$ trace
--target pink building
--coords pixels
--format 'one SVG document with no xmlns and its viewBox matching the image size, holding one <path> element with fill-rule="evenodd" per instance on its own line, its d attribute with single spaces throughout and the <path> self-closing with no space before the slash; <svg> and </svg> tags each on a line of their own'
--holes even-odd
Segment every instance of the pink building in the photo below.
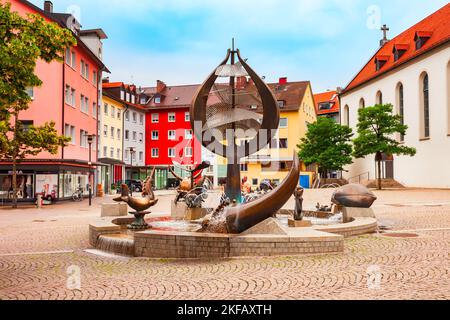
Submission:
<svg viewBox="0 0 450 320">
<path fill-rule="evenodd" d="M 56 23 L 62 27 L 71 29 L 77 41 L 76 46 L 67 50 L 64 63 L 54 62 L 48 64 L 42 61 L 37 62 L 36 73 L 43 82 L 42 86 L 38 88 L 30 88 L 29 93 L 32 97 L 32 102 L 29 109 L 20 115 L 21 121 L 36 125 L 40 125 L 46 122 L 54 121 L 59 134 L 64 134 L 72 139 L 70 145 L 60 149 L 56 155 L 42 153 L 21 163 L 18 168 L 19 199 L 30 200 L 42 193 L 46 197 L 56 199 L 70 198 L 75 190 L 80 186 L 86 193 L 89 184 L 94 185 L 95 177 L 90 173 L 89 158 L 89 150 L 87 135 L 96 135 L 98 131 L 98 108 L 101 86 L 98 85 L 103 71 L 109 72 L 101 60 L 102 40 L 107 37 L 101 29 L 89 30 L 82 30 L 77 20 L 70 14 L 53 12 L 53 4 L 49 1 L 45 1 L 43 10 L 26 0 L 8 0 L 11 4 L 11 9 L 23 15 L 30 14 L 38 14 L 44 17 L 47 21 Z M 11 198 L 11 181 L 12 167 L 10 163 L 0 161 L 0 197 Z M 91 157 L 93 166 L 92 174 L 97 163 L 97 142 L 92 143 Z"/>
</svg>

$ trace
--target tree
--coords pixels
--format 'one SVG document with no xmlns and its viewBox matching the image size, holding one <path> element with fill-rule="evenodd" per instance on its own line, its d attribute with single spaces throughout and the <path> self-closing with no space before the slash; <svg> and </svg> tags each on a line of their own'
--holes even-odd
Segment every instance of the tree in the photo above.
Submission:
<svg viewBox="0 0 450 320">
<path fill-rule="evenodd" d="M 13 162 L 13 207 L 17 208 L 17 180 L 16 171 L 17 163 L 28 155 L 36 155 L 43 151 L 47 151 L 53 154 L 57 154 L 58 148 L 70 140 L 58 135 L 53 122 L 46 123 L 41 126 L 35 126 L 31 124 L 24 125 L 20 120 L 20 113 L 28 109 L 31 99 L 27 92 L 27 88 L 39 87 L 43 83 L 34 72 L 37 60 L 42 60 L 48 63 L 55 61 L 63 61 L 64 53 L 66 48 L 76 45 L 76 40 L 70 31 L 59 26 L 55 23 L 46 22 L 40 15 L 29 15 L 25 18 L 15 12 L 11 12 L 11 7 L 10 3 L 0 4 L 0 57 L 0 158 Z"/>
<path fill-rule="evenodd" d="M 415 149 L 404 145 L 395 138 L 395 134 L 405 135 L 409 126 L 402 124 L 401 115 L 393 115 L 393 106 L 390 104 L 385 104 L 359 109 L 359 122 L 357 126 L 358 137 L 354 141 L 354 157 L 361 158 L 371 154 L 375 154 L 375 160 L 377 163 L 378 185 L 378 189 L 382 190 L 381 179 L 381 163 L 383 154 L 392 155 L 406 155 L 413 156 L 417 153 Z"/>
<path fill-rule="evenodd" d="M 317 122 L 308 125 L 308 130 L 305 137 L 301 139 L 301 143 L 297 146 L 299 149 L 299 156 L 305 164 L 309 165 L 314 163 L 318 165 L 320 173 L 322 177 L 327 177 L 329 172 L 335 170 L 342 170 L 345 165 L 352 163 L 352 152 L 351 137 L 353 136 L 352 129 L 347 126 L 343 126 L 335 122 L 332 118 L 317 118 Z"/>
</svg>

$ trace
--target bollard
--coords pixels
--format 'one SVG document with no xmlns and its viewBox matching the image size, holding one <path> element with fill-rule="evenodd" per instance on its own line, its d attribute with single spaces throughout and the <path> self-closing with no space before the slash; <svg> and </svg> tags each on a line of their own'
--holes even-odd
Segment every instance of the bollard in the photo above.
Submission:
<svg viewBox="0 0 450 320">
<path fill-rule="evenodd" d="M 42 195 L 37 195 L 37 206 L 38 208 L 42 208 Z"/>
</svg>

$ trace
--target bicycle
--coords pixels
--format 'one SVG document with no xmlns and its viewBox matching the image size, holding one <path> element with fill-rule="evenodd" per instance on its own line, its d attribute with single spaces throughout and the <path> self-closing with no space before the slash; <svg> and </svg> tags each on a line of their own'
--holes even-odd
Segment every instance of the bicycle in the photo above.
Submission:
<svg viewBox="0 0 450 320">
<path fill-rule="evenodd" d="M 73 201 L 78 201 L 80 202 L 84 200 L 83 197 L 83 190 L 80 188 L 79 188 L 73 193 L 72 197 Z"/>
</svg>

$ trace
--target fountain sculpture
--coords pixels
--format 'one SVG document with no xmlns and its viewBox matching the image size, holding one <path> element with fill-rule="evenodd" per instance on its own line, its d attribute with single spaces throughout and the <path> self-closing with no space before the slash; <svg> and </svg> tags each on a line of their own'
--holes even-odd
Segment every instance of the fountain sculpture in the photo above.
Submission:
<svg viewBox="0 0 450 320">
<path fill-rule="evenodd" d="M 270 89 L 241 56 L 239 49 L 235 50 L 233 44 L 233 49 L 228 51 L 225 59 L 212 73 L 200 88 L 194 98 L 191 108 L 191 123 L 198 140 L 202 142 L 203 146 L 212 152 L 227 159 L 227 175 L 225 193 L 233 205 L 223 208 L 222 221 L 224 233 L 240 233 L 274 215 L 290 198 L 298 184 L 299 170 L 299 161 L 297 155 L 294 155 L 293 165 L 290 173 L 283 183 L 271 192 L 251 202 L 242 204 L 240 165 L 241 158 L 248 157 L 267 146 L 275 136 L 279 124 L 280 114 L 276 99 Z M 257 94 L 237 89 L 236 82 L 236 77 L 249 76 L 256 88 Z M 249 103 L 261 104 L 263 115 L 248 111 Z M 219 77 L 230 77 L 229 86 L 214 84 Z M 219 96 L 221 101 L 210 105 L 208 101 L 213 90 L 215 96 Z M 239 136 L 237 132 L 245 132 L 244 136 Z M 238 139 L 246 141 L 238 144 Z M 226 64 L 230 59 L 231 65 Z M 224 140 L 228 140 L 225 146 Z"/>
<path fill-rule="evenodd" d="M 130 194 L 129 188 L 126 184 L 122 184 L 121 189 L 121 195 L 113 200 L 117 202 L 124 202 L 128 204 L 128 206 L 135 210 L 134 212 L 130 212 L 135 218 L 134 222 L 127 226 L 132 230 L 144 230 L 150 227 L 148 225 L 145 221 L 145 216 L 151 212 L 145 210 L 147 210 L 158 203 L 158 199 L 156 199 L 152 189 L 152 178 L 156 169 L 154 168 L 151 175 L 144 181 L 144 185 L 142 194 L 142 198 L 132 197 Z"/>
</svg>

